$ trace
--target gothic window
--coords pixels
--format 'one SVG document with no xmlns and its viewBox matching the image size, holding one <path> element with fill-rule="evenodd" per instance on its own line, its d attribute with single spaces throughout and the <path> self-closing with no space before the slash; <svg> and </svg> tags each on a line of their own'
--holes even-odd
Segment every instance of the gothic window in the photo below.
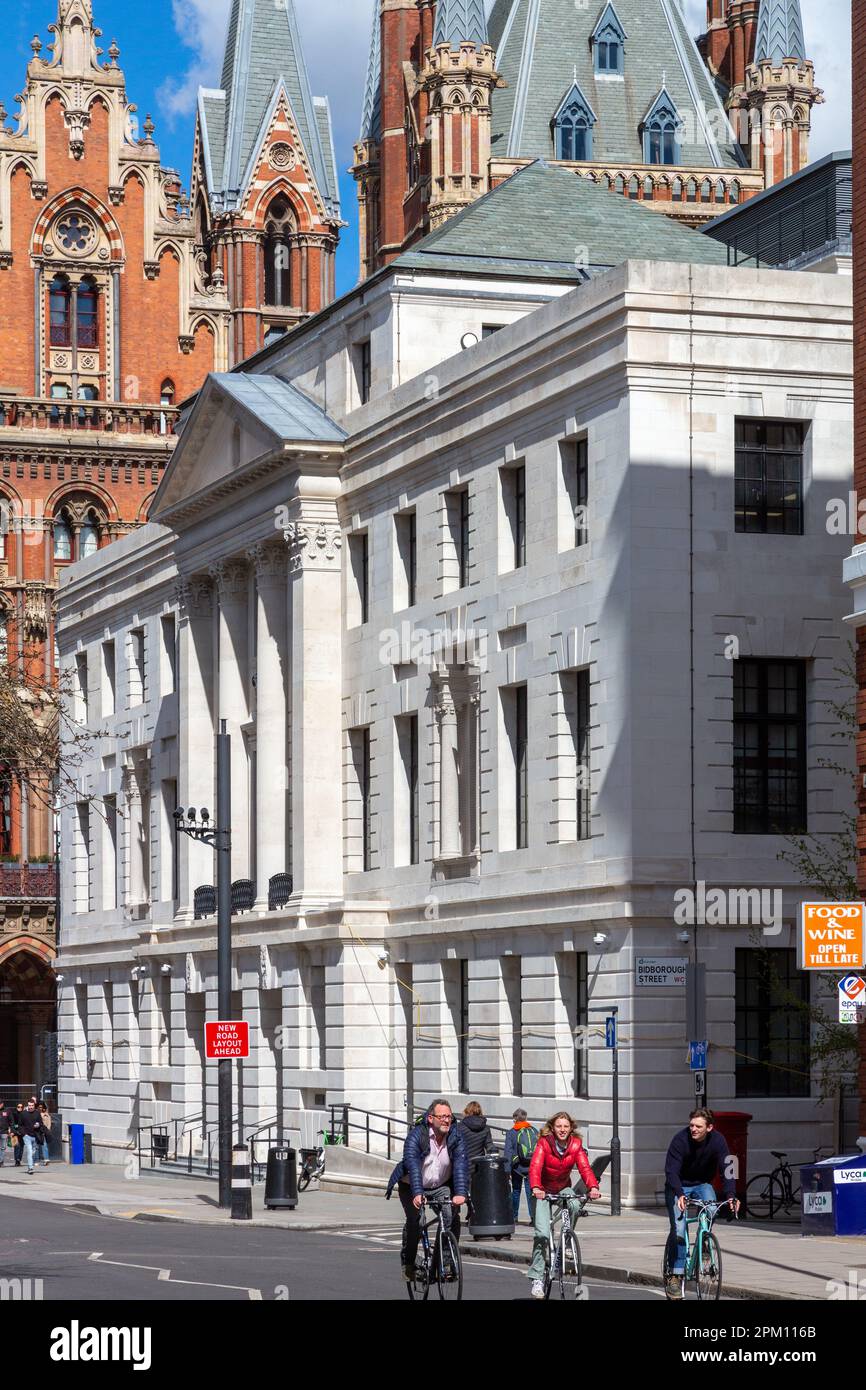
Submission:
<svg viewBox="0 0 866 1390">
<path fill-rule="evenodd" d="M 652 177 L 647 176 L 644 181 L 643 192 L 644 199 L 649 201 L 653 200 L 654 194 L 654 185 Z"/>
<path fill-rule="evenodd" d="M 76 308 L 77 330 L 77 347 L 82 348 L 96 348 L 98 344 L 98 291 L 95 281 L 87 275 L 78 285 Z"/>
<path fill-rule="evenodd" d="M 664 87 L 652 103 L 643 123 L 644 159 L 646 163 L 658 165 L 674 165 L 680 162 L 680 134 L 682 123 L 677 108 Z"/>
<path fill-rule="evenodd" d="M 56 238 L 62 249 L 73 254 L 80 254 L 86 251 L 94 238 L 93 227 L 87 220 L 77 213 L 71 213 L 58 224 Z"/>
<path fill-rule="evenodd" d="M 71 394 L 70 385 L 60 382 L 54 382 L 51 387 L 51 397 L 54 402 L 69 401 Z M 69 425 L 69 410 L 61 408 L 60 404 L 54 404 L 51 409 L 51 422 L 55 425 Z"/>
<path fill-rule="evenodd" d="M 586 161 L 592 159 L 592 131 L 597 117 L 575 82 L 554 118 L 555 158 L 567 161 Z"/>
<path fill-rule="evenodd" d="M 712 189 L 712 185 L 710 179 L 706 179 L 702 182 L 701 189 L 701 203 L 708 203 L 711 201 Z"/>
<path fill-rule="evenodd" d="M 731 183 L 729 191 L 729 200 L 731 204 L 738 204 L 740 201 L 740 184 L 736 180 Z"/>
<path fill-rule="evenodd" d="M 0 856 L 8 858 L 11 854 L 12 839 L 11 834 L 11 779 L 9 773 L 5 769 L 0 772 Z M 0 622 L 4 621 L 0 616 Z"/>
<path fill-rule="evenodd" d="M 639 181 L 636 175 L 634 175 L 629 179 L 628 188 L 628 195 L 630 199 L 637 200 L 639 196 Z"/>
<path fill-rule="evenodd" d="M 602 13 L 591 38 L 594 60 L 595 74 L 619 76 L 624 74 L 624 44 L 627 36 L 613 4 L 609 2 Z"/>
<path fill-rule="evenodd" d="M 420 155 L 415 133 L 411 109 L 407 105 L 405 117 L 406 151 L 407 165 L 407 185 L 409 189 L 413 189 L 419 180 L 420 174 Z M 458 94 L 455 99 L 455 104 L 459 106 L 460 98 Z"/>
<path fill-rule="evenodd" d="M 11 529 L 11 507 L 8 499 L 0 494 L 0 560 L 7 558 L 7 538 Z"/>
<path fill-rule="evenodd" d="M 683 201 L 684 193 L 684 187 L 682 179 L 676 178 L 673 183 L 672 188 L 672 200 L 678 202 Z"/>
<path fill-rule="evenodd" d="M 80 559 L 87 559 L 98 551 L 100 540 L 100 531 L 96 512 L 89 511 L 79 533 L 79 551 Z"/>
<path fill-rule="evenodd" d="M 160 392 L 160 404 L 162 408 L 162 412 L 160 418 L 160 431 L 163 435 L 168 433 L 168 418 L 165 411 L 173 407 L 175 399 L 175 386 L 172 380 L 168 379 L 163 382 Z"/>
<path fill-rule="evenodd" d="M 689 178 L 687 186 L 687 196 L 686 201 L 693 204 L 697 199 L 697 183 L 695 179 Z"/>
<path fill-rule="evenodd" d="M 265 303 L 277 307 L 291 307 L 291 280 L 292 236 L 295 229 L 291 212 L 287 199 L 281 195 L 272 202 L 266 221 L 265 256 Z"/>
<path fill-rule="evenodd" d="M 66 276 L 58 273 L 52 282 L 50 292 L 50 342 L 52 347 L 71 347 L 72 340 L 71 287 Z"/>
<path fill-rule="evenodd" d="M 67 513 L 63 513 L 54 521 L 54 561 L 69 562 L 73 557 L 73 532 Z"/>
<path fill-rule="evenodd" d="M 6 609 L 0 605 L 0 663 L 5 665 L 8 661 L 8 615 Z"/>
</svg>

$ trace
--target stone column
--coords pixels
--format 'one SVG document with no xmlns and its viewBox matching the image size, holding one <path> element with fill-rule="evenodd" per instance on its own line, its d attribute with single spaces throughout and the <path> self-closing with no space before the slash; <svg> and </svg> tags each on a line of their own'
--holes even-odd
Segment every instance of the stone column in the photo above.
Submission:
<svg viewBox="0 0 866 1390">
<path fill-rule="evenodd" d="M 464 853 L 461 836 L 460 809 L 458 713 L 452 691 L 446 683 L 440 689 L 436 711 L 440 729 L 440 815 L 439 858 L 455 857 Z"/>
<path fill-rule="evenodd" d="M 293 902 L 301 913 L 306 908 L 319 908 L 341 898 L 343 881 L 341 562 L 342 538 L 336 503 L 341 486 L 337 477 L 299 477 L 291 520 L 286 533 L 291 574 L 291 733 Z"/>
<path fill-rule="evenodd" d="M 250 871 L 250 813 L 248 756 L 243 731 L 249 719 L 247 690 L 248 672 L 248 617 L 249 571 L 245 562 L 228 559 L 213 566 L 212 574 L 218 586 L 220 609 L 219 634 L 219 697 L 218 720 L 225 719 L 231 740 L 232 854 L 232 880 L 247 879 Z"/>
<path fill-rule="evenodd" d="M 267 911 L 269 881 L 274 875 L 288 871 L 289 861 L 287 842 L 287 794 L 288 790 L 287 749 L 288 718 L 287 705 L 288 664 L 287 581 L 288 556 L 284 543 L 273 542 L 256 546 L 253 553 L 257 579 L 257 676 L 256 697 L 257 797 L 256 820 L 257 842 L 257 907 Z"/>
<path fill-rule="evenodd" d="M 212 706 L 214 671 L 213 630 L 213 587 L 211 579 L 204 574 L 181 578 L 177 587 L 179 610 L 179 775 L 178 802 L 183 808 L 208 809 L 214 818 L 216 810 L 215 777 L 215 736 Z M 215 884 L 214 854 L 211 847 L 180 834 L 178 841 L 179 916 L 192 921 L 195 888 Z"/>
</svg>

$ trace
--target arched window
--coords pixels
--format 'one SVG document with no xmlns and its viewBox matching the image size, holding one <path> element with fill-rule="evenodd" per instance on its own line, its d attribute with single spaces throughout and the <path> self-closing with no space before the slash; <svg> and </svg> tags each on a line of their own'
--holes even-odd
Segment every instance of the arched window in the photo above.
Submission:
<svg viewBox="0 0 866 1390">
<path fill-rule="evenodd" d="M 639 197 L 639 192 L 640 186 L 639 181 L 636 175 L 630 177 L 628 185 L 628 197 L 633 200 L 637 200 Z"/>
<path fill-rule="evenodd" d="M 71 388 L 67 383 L 55 382 L 51 386 L 51 397 L 54 402 L 69 401 L 71 397 Z M 68 409 L 64 409 L 58 404 L 53 404 L 51 411 L 51 424 L 68 426 L 70 422 L 70 413 Z"/>
<path fill-rule="evenodd" d="M 566 161 L 586 161 L 592 159 L 592 129 L 596 119 L 595 113 L 585 98 L 579 86 L 575 82 L 554 117 L 555 158 Z"/>
<path fill-rule="evenodd" d="M 672 188 L 672 201 L 680 202 L 683 200 L 684 192 L 683 182 L 681 178 L 676 178 L 673 183 Z"/>
<path fill-rule="evenodd" d="M 729 200 L 731 204 L 738 204 L 740 201 L 740 185 L 735 179 L 731 184 L 729 190 Z"/>
<path fill-rule="evenodd" d="M 692 203 L 697 202 L 697 183 L 695 179 L 689 178 L 687 186 L 687 202 Z"/>
<path fill-rule="evenodd" d="M 175 386 L 173 380 L 167 379 L 162 384 L 160 395 L 160 404 L 163 409 L 160 418 L 160 432 L 164 435 L 168 433 L 168 418 L 165 411 L 173 407 L 175 400 Z"/>
<path fill-rule="evenodd" d="M 705 179 L 701 185 L 701 203 L 708 203 L 711 201 L 712 189 L 712 185 L 710 179 Z"/>
<path fill-rule="evenodd" d="M 7 538 L 11 532 L 11 525 L 12 515 L 10 503 L 8 499 L 0 494 L 0 559 L 7 559 Z"/>
<path fill-rule="evenodd" d="M 8 614 L 5 607 L 0 606 L 0 663 L 5 665 L 8 661 Z"/>
<path fill-rule="evenodd" d="M 653 180 L 649 175 L 644 179 L 643 194 L 645 200 L 649 201 L 653 200 L 655 188 Z"/>
<path fill-rule="evenodd" d="M 98 551 L 100 542 L 100 534 L 99 520 L 95 512 L 89 511 L 79 533 L 79 558 L 83 560 L 94 554 Z"/>
<path fill-rule="evenodd" d="M 73 560 L 73 530 L 67 512 L 62 512 L 54 521 L 54 561 L 67 562 Z"/>
<path fill-rule="evenodd" d="M 265 303 L 277 307 L 291 307 L 291 270 L 292 248 L 291 237 L 294 230 L 294 225 L 288 201 L 280 195 L 270 207 L 266 224 L 265 253 Z"/>
<path fill-rule="evenodd" d="M 53 279 L 50 290 L 50 342 L 52 347 L 70 347 L 72 342 L 71 287 L 66 275 L 58 274 Z"/>
<path fill-rule="evenodd" d="M 594 59 L 594 70 L 598 75 L 622 75 L 624 71 L 624 42 L 627 36 L 617 14 L 613 3 L 608 3 L 601 14 L 591 37 Z"/>
<path fill-rule="evenodd" d="M 715 202 L 722 204 L 726 201 L 725 186 L 724 181 L 720 179 L 717 181 L 715 189 Z"/>
<path fill-rule="evenodd" d="M 96 348 L 98 344 L 98 302 L 99 298 L 97 285 L 91 277 L 85 276 L 78 286 L 76 307 L 77 329 L 77 344 L 79 348 Z"/>
<path fill-rule="evenodd" d="M 646 163 L 660 165 L 674 165 L 680 162 L 680 152 L 679 135 L 682 125 L 676 106 L 665 88 L 663 87 L 649 109 L 643 123 L 644 157 Z"/>
<path fill-rule="evenodd" d="M 11 854 L 11 779 L 8 772 L 4 769 L 0 771 L 0 855 L 7 857 Z M 0 624 L 4 621 L 0 614 Z"/>
</svg>

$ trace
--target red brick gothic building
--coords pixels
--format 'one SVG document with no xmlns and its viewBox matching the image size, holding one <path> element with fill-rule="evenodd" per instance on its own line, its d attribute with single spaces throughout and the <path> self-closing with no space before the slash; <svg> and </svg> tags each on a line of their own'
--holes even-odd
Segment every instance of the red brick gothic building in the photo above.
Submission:
<svg viewBox="0 0 866 1390">
<path fill-rule="evenodd" d="M 91 0 L 59 0 L 47 50 L 37 36 L 13 124 L 0 106 L 0 660 L 50 680 L 54 667 L 53 597 L 62 569 L 143 523 L 172 451 L 176 406 L 213 371 L 223 371 L 334 298 L 333 262 L 341 223 L 328 104 L 311 96 L 291 0 L 233 0 L 221 90 L 201 93 L 190 203 L 177 173 L 162 166 L 149 116 L 140 127 L 127 95 L 116 42 L 102 49 Z M 54 989 L 48 967 L 55 954 L 54 836 L 49 796 L 24 795 L 0 767 L 0 1087 L 16 1080 L 29 1086 L 49 1074 Z"/>
</svg>

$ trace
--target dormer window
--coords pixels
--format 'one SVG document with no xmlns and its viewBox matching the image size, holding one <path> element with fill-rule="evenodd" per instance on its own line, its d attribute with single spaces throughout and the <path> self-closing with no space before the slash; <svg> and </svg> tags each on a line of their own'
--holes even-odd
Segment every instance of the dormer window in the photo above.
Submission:
<svg viewBox="0 0 866 1390">
<path fill-rule="evenodd" d="M 590 39 L 593 53 L 594 70 L 597 75 L 618 77 L 624 75 L 624 47 L 627 36 L 613 3 L 606 3 Z"/>
<path fill-rule="evenodd" d="M 659 165 L 678 165 L 681 161 L 681 145 L 680 134 L 684 126 L 675 104 L 666 89 L 662 88 L 649 109 L 642 123 L 642 128 L 645 163 Z"/>
<path fill-rule="evenodd" d="M 593 127 L 596 122 L 596 115 L 584 96 L 579 85 L 575 82 L 554 117 L 555 159 L 579 162 L 592 160 Z"/>
</svg>

